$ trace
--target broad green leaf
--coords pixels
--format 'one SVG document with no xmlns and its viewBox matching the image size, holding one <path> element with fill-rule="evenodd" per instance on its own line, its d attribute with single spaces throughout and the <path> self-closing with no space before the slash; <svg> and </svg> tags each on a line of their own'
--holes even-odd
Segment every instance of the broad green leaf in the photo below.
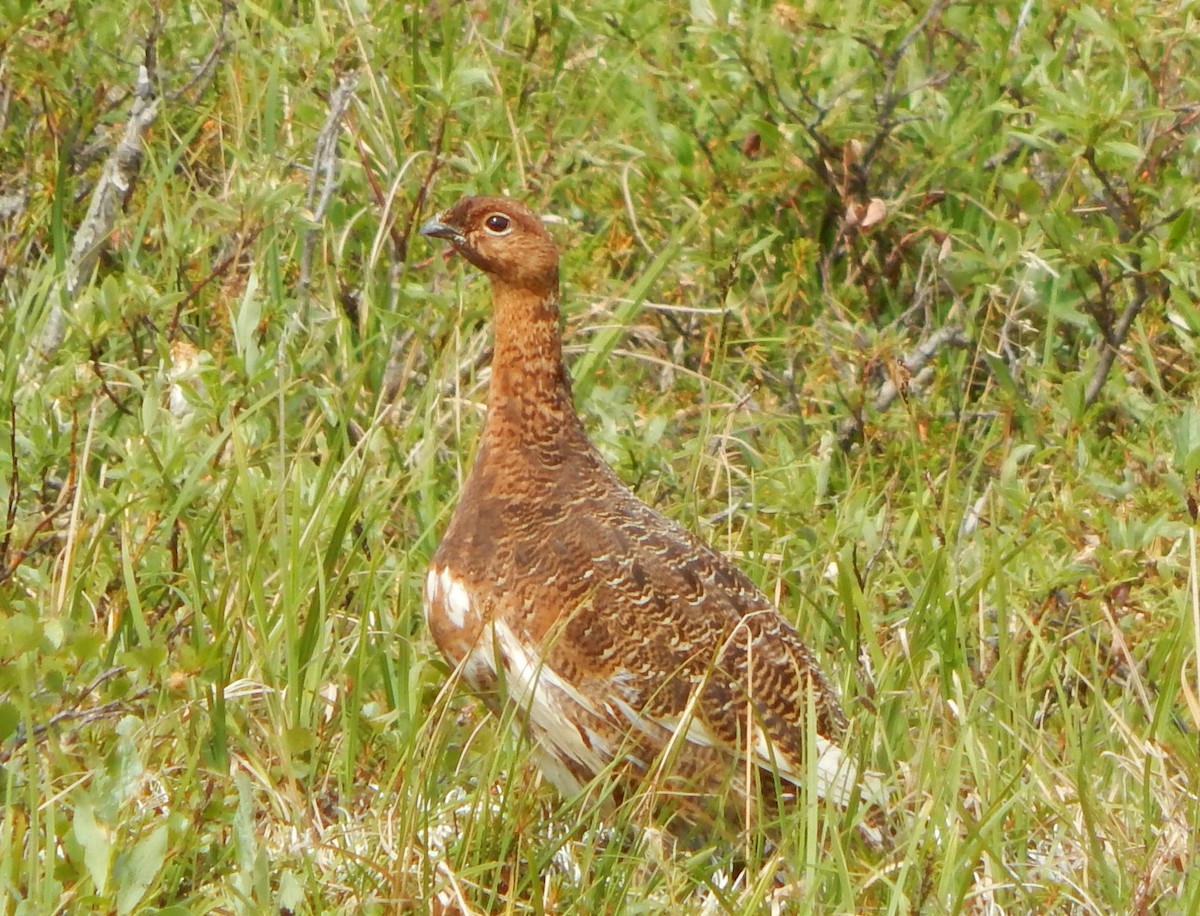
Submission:
<svg viewBox="0 0 1200 916">
<path fill-rule="evenodd" d="M 133 911 L 157 876 L 164 862 L 168 843 L 168 827 L 163 823 L 137 843 L 129 853 L 120 857 L 115 871 L 118 887 L 116 900 L 118 913 L 125 914 Z"/>
<path fill-rule="evenodd" d="M 84 851 L 84 864 L 98 894 L 102 895 L 106 893 L 113 849 L 108 829 L 96 821 L 94 808 L 90 802 L 85 801 L 76 805 L 72 827 L 75 838 Z"/>
<path fill-rule="evenodd" d="M 1135 144 L 1123 141 L 1106 141 L 1098 145 L 1098 150 L 1115 155 L 1133 162 L 1140 162 L 1144 157 L 1144 150 Z"/>
</svg>

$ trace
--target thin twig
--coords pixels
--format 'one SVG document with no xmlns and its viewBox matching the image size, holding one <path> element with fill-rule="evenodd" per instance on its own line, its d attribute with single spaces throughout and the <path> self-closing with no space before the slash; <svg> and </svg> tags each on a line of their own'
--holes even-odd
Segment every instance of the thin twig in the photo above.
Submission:
<svg viewBox="0 0 1200 916">
<path fill-rule="evenodd" d="M 431 147 L 432 159 L 411 206 L 406 224 L 403 228 L 399 238 L 396 242 L 396 260 L 402 265 L 407 259 L 409 240 L 418 215 L 424 209 L 430 189 L 442 163 L 442 150 L 450 115 L 449 109 L 443 113 L 438 125 L 433 143 Z M 393 284 L 393 290 L 399 290 L 399 284 Z"/>
<path fill-rule="evenodd" d="M 388 233 L 392 240 L 394 250 L 399 250 L 401 246 L 401 237 L 394 221 L 390 219 L 389 200 L 380 184 L 372 165 L 366 146 L 357 130 L 354 135 L 355 146 L 364 175 L 382 215 L 382 219 L 388 221 Z M 374 255 L 372 250 L 372 261 Z"/>
<path fill-rule="evenodd" d="M 93 371 L 100 385 L 102 392 L 116 408 L 117 412 L 126 416 L 133 416 L 133 413 L 110 388 L 104 375 L 101 359 L 101 349 L 95 342 L 88 342 Z"/>
<path fill-rule="evenodd" d="M 7 763 L 14 754 L 29 741 L 41 743 L 54 727 L 65 722 L 77 722 L 82 725 L 117 717 L 131 708 L 131 704 L 139 702 L 152 694 L 156 688 L 144 687 L 129 697 L 84 709 L 74 708 L 56 714 L 45 724 L 36 725 L 28 734 L 20 727 L 8 747 L 0 748 L 0 763 Z"/>
<path fill-rule="evenodd" d="M 410 208 L 403 228 L 397 233 L 394 227 L 390 230 L 393 239 L 394 251 L 390 308 L 395 313 L 401 285 L 397 280 L 407 261 L 409 243 L 418 216 L 425 207 L 431 188 L 442 163 L 442 148 L 444 144 L 450 113 L 447 109 L 440 119 L 431 148 L 431 160 Z M 385 367 L 377 418 L 391 410 L 403 383 L 411 374 L 417 350 L 409 345 L 415 331 L 410 328 L 393 340 Z"/>
<path fill-rule="evenodd" d="M 1090 406 L 1095 402 L 1102 390 L 1112 366 L 1134 322 L 1145 306 L 1150 296 L 1150 291 L 1143 276 L 1139 275 L 1134 277 L 1135 294 L 1111 330 L 1102 328 L 1103 338 L 1100 355 L 1091 377 L 1085 390 L 1085 405 Z"/>
<path fill-rule="evenodd" d="M 935 0 L 927 9 L 920 19 L 904 37 L 889 56 L 888 67 L 892 72 L 893 78 L 901 59 L 911 45 L 934 19 L 939 16 L 948 0 Z"/>
<path fill-rule="evenodd" d="M 199 98 L 212 80 L 216 72 L 216 66 L 227 49 L 233 45 L 227 34 L 227 21 L 230 13 L 236 9 L 234 0 L 221 0 L 221 14 L 216 36 L 212 47 L 204 59 L 194 70 L 192 78 L 185 84 L 169 93 L 168 97 L 172 102 L 191 93 L 193 99 Z"/>
<path fill-rule="evenodd" d="M 257 227 L 244 236 L 239 233 L 236 237 L 234 250 L 215 265 L 205 277 L 195 283 L 176 305 L 168 329 L 168 338 L 173 340 L 178 329 L 182 313 L 204 288 L 225 274 L 240 257 L 248 246 L 253 243 L 261 231 L 261 227 Z"/>
<path fill-rule="evenodd" d="M 16 522 L 17 506 L 21 485 L 16 432 L 17 420 L 16 399 L 10 400 L 9 415 L 10 424 L 9 437 L 11 467 L 9 492 L 7 501 L 6 524 L 3 538 L 0 542 L 0 577 L 7 568 L 7 561 Z"/>
<path fill-rule="evenodd" d="M 1140 255 L 1133 251 L 1128 256 L 1132 272 L 1134 295 L 1119 317 L 1110 327 L 1106 321 L 1100 321 L 1102 335 L 1101 352 L 1085 391 L 1085 405 L 1090 406 L 1097 401 L 1121 347 L 1128 336 L 1134 322 L 1149 300 L 1151 289 L 1143 273 Z M 1130 193 L 1122 193 L 1106 171 L 1098 165 L 1094 147 L 1089 146 L 1084 153 L 1084 158 L 1106 192 L 1101 201 L 1116 226 L 1119 241 L 1129 243 L 1143 233 L 1141 218 Z M 1102 292 L 1105 284 L 1099 281 Z"/>
<path fill-rule="evenodd" d="M 901 59 L 918 36 L 941 14 L 947 0 L 935 0 L 882 64 L 885 75 L 885 84 L 877 118 L 878 127 L 872 140 L 862 155 L 855 171 L 860 173 L 864 186 L 860 192 L 866 194 L 865 174 L 889 137 L 900 124 L 893 117 L 896 109 L 902 99 L 918 86 L 898 92 L 894 89 Z M 933 80 L 939 80 L 943 78 L 940 74 Z"/>
<path fill-rule="evenodd" d="M 408 346 L 415 334 L 414 329 L 410 328 L 392 340 L 382 382 L 380 404 L 385 408 L 391 405 L 399 393 L 401 387 L 411 368 L 412 351 Z M 407 349 L 409 356 L 408 360 L 402 359 Z"/>
<path fill-rule="evenodd" d="M 1120 242 L 1128 242 L 1140 228 L 1140 220 L 1130 198 L 1118 190 L 1106 170 L 1101 168 L 1097 162 L 1094 147 L 1090 146 L 1085 151 L 1083 157 L 1090 167 L 1093 173 L 1101 183 L 1108 195 L 1099 201 L 1104 205 L 1110 217 L 1117 226 Z"/>
</svg>

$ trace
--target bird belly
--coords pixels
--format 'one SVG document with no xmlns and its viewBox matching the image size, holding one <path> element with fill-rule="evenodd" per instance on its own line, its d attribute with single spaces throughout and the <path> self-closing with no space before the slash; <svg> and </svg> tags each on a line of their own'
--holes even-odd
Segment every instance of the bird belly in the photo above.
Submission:
<svg viewBox="0 0 1200 916">
<path fill-rule="evenodd" d="M 426 621 L 435 642 L 446 659 L 453 665 L 459 665 L 479 642 L 482 626 L 482 619 L 467 583 L 454 576 L 450 568 L 433 565 L 429 569 L 426 577 L 423 600 Z"/>
<path fill-rule="evenodd" d="M 471 683 L 480 682 L 499 687 L 500 692 L 516 713 L 514 724 L 531 739 L 537 764 L 551 783 L 567 798 L 576 795 L 612 762 L 616 745 L 610 727 L 582 694 L 541 659 L 534 648 L 521 639 L 505 621 L 496 618 L 482 628 L 480 638 L 463 662 L 464 677 Z"/>
</svg>

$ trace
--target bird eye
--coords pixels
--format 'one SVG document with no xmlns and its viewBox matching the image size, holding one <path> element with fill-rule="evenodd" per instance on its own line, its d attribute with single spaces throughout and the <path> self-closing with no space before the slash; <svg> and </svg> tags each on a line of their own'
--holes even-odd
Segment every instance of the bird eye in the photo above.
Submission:
<svg viewBox="0 0 1200 916">
<path fill-rule="evenodd" d="M 495 235 L 505 235 L 511 230 L 511 221 L 506 215 L 499 213 L 492 213 L 484 221 L 485 228 L 491 233 Z"/>
</svg>

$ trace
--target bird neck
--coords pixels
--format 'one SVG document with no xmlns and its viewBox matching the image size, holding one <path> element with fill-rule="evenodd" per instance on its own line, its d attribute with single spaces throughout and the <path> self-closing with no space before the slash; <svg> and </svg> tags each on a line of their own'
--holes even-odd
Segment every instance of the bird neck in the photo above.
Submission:
<svg viewBox="0 0 1200 916">
<path fill-rule="evenodd" d="M 528 447 L 544 452 L 553 451 L 586 436 L 574 408 L 569 377 L 563 364 L 557 288 L 542 292 L 509 285 L 493 279 L 495 342 L 484 440 L 497 436 L 511 437 Z"/>
</svg>

